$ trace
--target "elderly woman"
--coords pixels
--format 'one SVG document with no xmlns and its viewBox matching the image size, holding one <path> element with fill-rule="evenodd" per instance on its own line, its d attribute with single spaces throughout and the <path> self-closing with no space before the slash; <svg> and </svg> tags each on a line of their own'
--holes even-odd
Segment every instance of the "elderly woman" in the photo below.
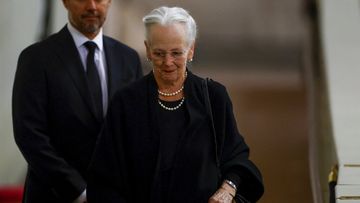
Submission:
<svg viewBox="0 0 360 203">
<path fill-rule="evenodd" d="M 231 101 L 223 85 L 211 80 L 207 81 L 191 73 L 187 68 L 187 63 L 193 59 L 196 34 L 197 30 L 195 22 L 188 12 L 181 8 L 161 7 L 152 11 L 143 18 L 146 30 L 146 38 L 145 43 L 148 60 L 153 68 L 152 72 L 118 92 L 113 99 L 89 172 L 88 199 L 89 203 L 97 202 L 101 203 L 120 202 L 132 203 L 149 202 L 175 203 L 206 202 L 256 202 L 263 193 L 263 187 L 261 175 L 256 167 L 249 159 L 249 149 L 237 129 L 237 125 L 233 114 Z"/>
</svg>

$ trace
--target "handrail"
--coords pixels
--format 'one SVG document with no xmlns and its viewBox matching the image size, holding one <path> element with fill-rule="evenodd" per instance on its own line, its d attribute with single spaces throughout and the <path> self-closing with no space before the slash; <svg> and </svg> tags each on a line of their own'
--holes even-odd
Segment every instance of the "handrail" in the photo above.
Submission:
<svg viewBox="0 0 360 203">
<path fill-rule="evenodd" d="M 330 172 L 328 177 L 329 191 L 329 201 L 330 203 L 334 203 L 336 202 L 335 187 L 337 185 L 338 173 L 338 166 L 337 164 L 333 166 Z"/>
</svg>

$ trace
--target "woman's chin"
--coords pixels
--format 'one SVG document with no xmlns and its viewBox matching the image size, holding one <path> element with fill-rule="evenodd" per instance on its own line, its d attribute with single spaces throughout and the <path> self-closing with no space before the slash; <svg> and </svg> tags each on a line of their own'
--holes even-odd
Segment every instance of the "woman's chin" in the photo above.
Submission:
<svg viewBox="0 0 360 203">
<path fill-rule="evenodd" d="M 173 73 L 163 73 L 161 76 L 162 80 L 166 82 L 174 82 L 178 79 L 177 74 Z"/>
</svg>

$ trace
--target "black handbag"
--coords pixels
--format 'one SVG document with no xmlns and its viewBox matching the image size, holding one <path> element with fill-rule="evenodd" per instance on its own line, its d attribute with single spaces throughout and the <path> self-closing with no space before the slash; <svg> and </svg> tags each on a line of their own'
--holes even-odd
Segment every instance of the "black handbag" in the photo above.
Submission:
<svg viewBox="0 0 360 203">
<path fill-rule="evenodd" d="M 218 179 L 220 182 L 221 178 L 221 174 L 219 157 L 218 150 L 218 145 L 216 133 L 213 116 L 211 105 L 210 96 L 209 97 L 208 83 L 211 82 L 211 79 L 207 78 L 202 81 L 203 91 L 205 101 L 205 105 L 207 113 L 210 119 L 211 127 L 211 129 L 214 141 L 215 147 L 215 159 L 218 170 Z M 251 203 L 247 199 L 238 193 L 237 192 L 234 198 L 234 199 L 236 202 L 237 203 Z"/>
</svg>

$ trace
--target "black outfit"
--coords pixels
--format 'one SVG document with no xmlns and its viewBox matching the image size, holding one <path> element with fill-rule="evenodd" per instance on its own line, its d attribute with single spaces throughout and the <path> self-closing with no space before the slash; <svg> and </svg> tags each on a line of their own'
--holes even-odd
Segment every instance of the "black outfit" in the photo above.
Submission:
<svg viewBox="0 0 360 203">
<path fill-rule="evenodd" d="M 169 188 L 171 174 L 175 157 L 175 153 L 177 146 L 179 140 L 182 135 L 187 122 L 185 109 L 183 105 L 178 109 L 174 111 L 170 111 L 166 110 L 158 105 L 157 108 L 158 118 L 158 122 L 162 124 L 159 128 L 159 137 L 160 135 L 159 144 L 159 183 L 160 191 L 156 191 L 162 195 L 161 202 L 166 202 L 169 194 L 168 188 Z M 181 101 L 169 102 L 162 101 L 165 105 L 170 107 L 178 105 Z"/>
<path fill-rule="evenodd" d="M 28 169 L 25 186 L 23 202 L 32 203 L 50 202 L 55 203 L 65 203 L 74 201 L 87 187 L 87 178 L 86 173 L 103 121 L 103 116 L 96 112 L 95 107 L 86 78 L 86 74 L 77 49 L 70 33 L 65 25 L 62 30 L 43 41 L 32 45 L 22 51 L 19 57 L 13 90 L 13 123 L 15 140 L 28 164 Z M 142 76 L 142 72 L 138 55 L 134 50 L 111 38 L 103 36 L 103 41 L 107 65 L 109 102 L 116 91 L 128 83 Z"/>
<path fill-rule="evenodd" d="M 183 117 L 177 124 L 166 115 L 172 113 L 159 113 L 157 86 L 152 73 L 126 87 L 117 93 L 113 100 L 94 154 L 89 173 L 88 198 L 89 203 L 114 203 L 167 202 L 171 203 L 184 202 L 207 202 L 228 175 L 235 172 L 241 179 L 238 183 L 238 193 L 252 202 L 256 201 L 263 195 L 263 187 L 261 174 L 253 163 L 248 159 L 249 149 L 243 138 L 238 132 L 232 109 L 232 104 L 224 86 L 214 81 L 209 83 L 209 93 L 211 101 L 217 138 L 217 147 L 220 153 L 220 168 L 217 167 L 215 157 L 215 144 L 205 106 L 205 101 L 202 89 L 202 79 L 189 72 L 184 85 L 185 101 L 183 105 L 174 116 Z M 165 134 L 172 134 L 176 141 L 164 141 L 172 145 L 166 150 L 171 150 L 175 153 L 164 159 L 162 140 Z M 169 121 L 174 129 L 165 126 Z M 166 184 L 166 190 L 162 185 Z"/>
</svg>

